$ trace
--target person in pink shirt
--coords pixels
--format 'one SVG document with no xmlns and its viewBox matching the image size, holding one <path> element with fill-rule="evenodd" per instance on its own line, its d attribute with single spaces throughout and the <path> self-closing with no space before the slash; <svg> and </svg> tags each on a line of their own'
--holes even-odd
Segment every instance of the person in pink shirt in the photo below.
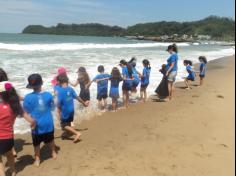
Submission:
<svg viewBox="0 0 236 176">
<path fill-rule="evenodd" d="M 15 159 L 13 154 L 14 140 L 14 125 L 16 117 L 25 115 L 21 106 L 19 97 L 17 94 L 15 89 L 10 82 L 4 81 L 5 82 L 0 82 L 0 176 L 5 176 L 5 170 L 2 158 L 5 156 L 7 157 L 9 168 L 10 166 L 11 176 L 15 176 L 16 174 L 14 163 L 15 163 Z M 31 123 L 31 127 L 33 128 L 35 123 L 30 116 L 25 117 L 26 120 Z"/>
</svg>

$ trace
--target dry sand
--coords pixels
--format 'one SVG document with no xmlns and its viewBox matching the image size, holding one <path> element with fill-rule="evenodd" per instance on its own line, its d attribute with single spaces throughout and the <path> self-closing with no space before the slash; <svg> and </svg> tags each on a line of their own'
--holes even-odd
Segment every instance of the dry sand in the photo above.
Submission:
<svg viewBox="0 0 236 176">
<path fill-rule="evenodd" d="M 30 135 L 16 136 L 16 143 L 18 152 L 18 159 L 16 164 L 19 176 L 130 176 L 234 176 L 234 150 L 235 146 L 234 133 L 235 125 L 234 112 L 235 89 L 234 85 L 235 63 L 235 56 L 216 60 L 208 64 L 208 71 L 205 85 L 200 88 L 194 86 L 192 90 L 188 91 L 181 88 L 185 84 L 177 83 L 175 91 L 174 100 L 168 103 L 154 102 L 150 102 L 133 105 L 127 110 L 121 110 L 117 113 L 109 112 L 90 121 L 83 122 L 79 127 L 81 129 L 89 129 L 83 131 L 82 142 L 74 144 L 70 141 L 62 141 L 60 138 L 60 131 L 56 131 L 56 143 L 59 147 L 58 155 L 58 159 L 54 160 L 49 158 L 48 151 L 44 146 L 42 153 L 43 161 L 39 169 L 32 166 L 33 160 L 32 156 L 33 152 Z"/>
</svg>

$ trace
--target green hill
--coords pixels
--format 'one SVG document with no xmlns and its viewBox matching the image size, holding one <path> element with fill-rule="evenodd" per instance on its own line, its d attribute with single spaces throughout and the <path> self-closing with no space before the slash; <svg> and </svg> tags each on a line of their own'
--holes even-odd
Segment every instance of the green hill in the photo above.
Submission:
<svg viewBox="0 0 236 176">
<path fill-rule="evenodd" d="M 164 21 L 152 23 L 135 24 L 137 25 L 127 27 L 126 29 L 118 26 L 112 26 L 104 25 L 96 23 L 84 24 L 61 24 L 61 23 L 56 26 L 50 27 L 46 27 L 39 25 L 30 25 L 25 28 L 22 33 L 33 34 L 45 34 L 68 35 L 93 36 L 128 36 L 141 35 L 147 37 L 151 37 L 156 36 L 154 37 L 165 35 L 172 35 L 176 34 L 181 35 L 194 35 L 192 36 L 201 35 L 208 35 L 212 37 L 212 39 L 219 40 L 235 40 L 235 21 L 232 19 L 223 17 L 211 16 L 202 20 L 190 22 L 168 22 Z"/>
</svg>

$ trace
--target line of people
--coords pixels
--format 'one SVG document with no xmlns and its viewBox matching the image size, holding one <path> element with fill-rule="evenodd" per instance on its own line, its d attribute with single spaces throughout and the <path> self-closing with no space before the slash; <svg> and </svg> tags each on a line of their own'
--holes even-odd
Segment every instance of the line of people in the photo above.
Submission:
<svg viewBox="0 0 236 176">
<path fill-rule="evenodd" d="M 106 74 L 104 66 L 100 65 L 98 68 L 98 75 L 91 80 L 85 68 L 81 67 L 77 70 L 78 77 L 75 82 L 69 80 L 65 67 L 58 69 L 58 75 L 51 81 L 54 91 L 54 96 L 49 92 L 42 90 L 43 80 L 40 74 L 33 74 L 28 77 L 28 83 L 27 88 L 32 89 L 32 92 L 28 94 L 23 98 L 19 97 L 12 83 L 8 79 L 7 74 L 0 68 L 0 176 L 5 176 L 5 168 L 2 160 L 3 156 L 7 157 L 12 176 L 16 175 L 14 164 L 14 123 L 17 116 L 22 116 L 30 124 L 35 155 L 35 160 L 34 165 L 40 166 L 40 143 L 48 144 L 51 150 L 51 154 L 52 158 L 57 159 L 57 154 L 55 149 L 54 134 L 54 125 L 52 112 L 56 107 L 63 132 L 61 137 L 65 139 L 74 135 L 73 143 L 80 141 L 81 133 L 72 128 L 72 123 L 74 119 L 74 100 L 76 100 L 85 107 L 88 107 L 90 103 L 90 93 L 89 88 L 93 83 L 97 83 L 97 93 L 98 107 L 102 110 L 106 109 L 107 105 L 108 91 L 108 83 L 110 80 L 110 87 L 109 96 L 112 100 L 112 107 L 113 111 L 117 111 L 118 107 L 119 91 L 119 84 L 123 81 L 122 90 L 124 107 L 128 108 L 130 92 L 137 92 L 137 88 L 140 83 L 140 96 L 144 103 L 147 99 L 147 88 L 150 82 L 149 80 L 151 72 L 151 68 L 149 60 L 143 60 L 143 69 L 142 73 L 138 72 L 136 68 L 137 59 L 133 58 L 128 62 L 121 60 L 119 64 L 122 70 L 121 73 L 117 67 L 112 68 L 111 74 Z M 174 44 L 169 46 L 167 51 L 171 54 L 167 61 L 167 65 L 163 65 L 162 70 L 163 78 L 160 85 L 157 89 L 156 92 L 160 98 L 172 99 L 173 88 L 177 73 L 178 67 L 178 54 L 177 46 Z M 195 79 L 191 65 L 193 64 L 188 61 L 183 61 L 186 67 L 189 75 L 186 79 L 186 85 L 187 81 Z M 200 71 L 201 85 L 205 76 L 205 69 L 206 57 L 200 57 L 201 64 Z M 80 85 L 80 92 L 78 96 L 71 86 L 75 87 Z M 22 98 L 23 106 L 19 103 Z"/>
</svg>

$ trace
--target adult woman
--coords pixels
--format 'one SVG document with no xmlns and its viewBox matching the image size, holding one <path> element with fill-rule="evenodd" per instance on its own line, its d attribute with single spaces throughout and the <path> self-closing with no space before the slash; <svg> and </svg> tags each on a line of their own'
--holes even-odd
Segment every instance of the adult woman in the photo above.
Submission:
<svg viewBox="0 0 236 176">
<path fill-rule="evenodd" d="M 176 44 L 172 44 L 174 45 L 169 45 L 167 50 L 170 54 L 170 56 L 167 60 L 167 70 L 166 74 L 168 82 L 169 100 L 173 99 L 172 98 L 173 91 L 174 87 L 174 83 L 176 79 L 178 68 L 178 50 Z"/>
</svg>

